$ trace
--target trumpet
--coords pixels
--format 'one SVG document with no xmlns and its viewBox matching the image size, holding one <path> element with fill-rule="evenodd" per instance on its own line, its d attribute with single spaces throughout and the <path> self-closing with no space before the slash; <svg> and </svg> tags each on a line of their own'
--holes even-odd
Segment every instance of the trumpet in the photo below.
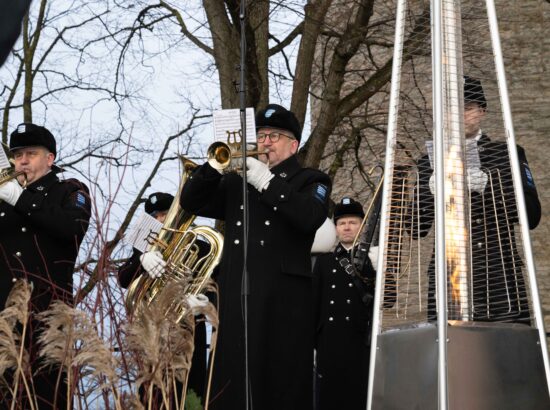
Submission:
<svg viewBox="0 0 550 410">
<path fill-rule="evenodd" d="M 19 176 L 23 176 L 23 182 L 22 187 L 26 187 L 27 183 L 27 179 L 26 174 L 24 171 L 15 171 L 15 167 L 13 166 L 14 162 L 10 157 L 9 161 L 12 165 L 12 167 L 3 169 L 0 170 L 0 186 L 10 181 L 19 177 Z"/>
<path fill-rule="evenodd" d="M 208 147 L 207 154 L 207 161 L 214 169 L 225 172 L 242 172 L 242 142 L 235 139 L 230 142 L 230 136 L 228 136 L 228 142 L 223 142 L 219 141 L 215 142 Z M 260 155 L 267 155 L 269 151 L 260 151 L 256 149 L 248 150 L 249 145 L 253 146 L 256 144 L 247 144 L 246 157 L 256 157 Z"/>
</svg>

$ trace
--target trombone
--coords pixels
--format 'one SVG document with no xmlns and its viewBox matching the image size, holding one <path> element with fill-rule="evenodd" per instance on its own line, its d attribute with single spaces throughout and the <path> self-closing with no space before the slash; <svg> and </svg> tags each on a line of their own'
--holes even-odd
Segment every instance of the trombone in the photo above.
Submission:
<svg viewBox="0 0 550 410">
<path fill-rule="evenodd" d="M 371 246 L 379 220 L 381 208 L 384 176 L 384 168 L 380 165 L 375 165 L 367 174 L 372 175 L 375 169 L 379 168 L 383 171 L 377 185 L 368 208 L 362 221 L 358 232 L 353 242 L 351 257 L 355 269 L 357 274 L 361 272 L 368 256 L 368 252 Z"/>
</svg>

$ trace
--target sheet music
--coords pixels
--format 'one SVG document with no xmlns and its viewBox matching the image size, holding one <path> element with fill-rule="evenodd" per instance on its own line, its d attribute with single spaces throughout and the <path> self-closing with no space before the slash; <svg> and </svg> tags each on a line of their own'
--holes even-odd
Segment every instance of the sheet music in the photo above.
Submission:
<svg viewBox="0 0 550 410">
<path fill-rule="evenodd" d="M 146 251 L 149 245 L 147 239 L 151 233 L 158 233 L 162 227 L 164 225 L 153 217 L 146 213 L 143 213 L 138 219 L 135 224 L 132 231 L 128 236 L 127 242 L 135 248 L 142 252 Z"/>
<path fill-rule="evenodd" d="M 214 141 L 218 141 L 227 142 L 229 137 L 232 143 L 236 137 L 236 142 L 240 141 L 241 130 L 240 113 L 240 109 L 225 109 L 223 110 L 218 110 L 213 112 L 214 137 Z M 254 112 L 253 108 L 246 108 L 246 131 L 247 137 L 245 141 L 255 143 L 256 141 L 256 132 Z"/>
<path fill-rule="evenodd" d="M 10 167 L 11 166 L 9 162 L 9 160 L 3 148 L 0 145 L 0 169 L 5 169 Z"/>
<path fill-rule="evenodd" d="M 481 167 L 477 142 L 475 139 L 466 139 L 465 149 L 466 151 L 465 156 L 466 168 L 471 169 L 475 168 L 479 169 Z M 433 152 L 433 141 L 429 140 L 425 142 L 425 144 L 428 154 L 431 168 L 434 169 Z"/>
</svg>

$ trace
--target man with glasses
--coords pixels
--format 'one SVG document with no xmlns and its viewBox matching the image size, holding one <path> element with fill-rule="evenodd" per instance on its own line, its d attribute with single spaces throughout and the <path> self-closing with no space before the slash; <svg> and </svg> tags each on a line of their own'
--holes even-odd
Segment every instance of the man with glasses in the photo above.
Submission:
<svg viewBox="0 0 550 410">
<path fill-rule="evenodd" d="M 327 175 L 319 171 L 301 167 L 295 155 L 301 139 L 301 127 L 294 114 L 281 106 L 270 104 L 256 115 L 258 149 L 267 152 L 258 159 L 247 158 L 248 202 L 248 246 L 247 250 L 248 292 L 248 351 L 250 404 L 253 409 L 312 409 L 312 363 L 313 341 L 312 280 L 310 251 L 316 231 L 326 219 L 331 182 Z M 210 409 L 244 409 L 246 396 L 243 300 L 243 230 L 246 225 L 243 215 L 242 180 L 240 175 L 233 173 L 222 175 L 206 162 L 194 172 L 184 187 L 181 196 L 181 207 L 195 214 L 225 221 L 225 235 L 224 250 L 217 281 L 219 285 L 219 336 L 215 359 Z"/>
<path fill-rule="evenodd" d="M 371 247 L 361 272 L 356 273 L 356 269 L 352 264 L 351 250 L 355 239 L 360 229 L 364 214 L 362 205 L 351 198 L 345 197 L 335 206 L 334 217 L 339 242 L 335 250 L 318 256 L 313 271 L 314 278 L 316 322 L 315 335 L 316 363 L 316 410 L 332 410 L 336 409 L 361 410 L 366 409 L 366 398 L 370 349 L 370 338 L 375 276 L 373 265 L 377 256 L 377 247 Z"/>
</svg>

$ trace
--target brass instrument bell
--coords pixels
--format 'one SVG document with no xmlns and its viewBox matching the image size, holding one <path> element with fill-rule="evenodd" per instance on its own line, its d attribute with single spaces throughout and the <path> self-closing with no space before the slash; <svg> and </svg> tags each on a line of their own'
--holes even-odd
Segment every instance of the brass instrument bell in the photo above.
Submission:
<svg viewBox="0 0 550 410">
<path fill-rule="evenodd" d="M 208 147 L 207 154 L 207 161 L 214 169 L 225 172 L 242 172 L 242 138 L 238 142 L 236 138 L 231 139 L 229 135 L 227 142 L 218 141 L 213 143 Z M 260 151 L 256 149 L 248 150 L 249 146 L 255 146 L 255 144 L 247 143 L 246 157 L 256 157 L 259 155 L 267 155 L 269 151 Z"/>
</svg>

